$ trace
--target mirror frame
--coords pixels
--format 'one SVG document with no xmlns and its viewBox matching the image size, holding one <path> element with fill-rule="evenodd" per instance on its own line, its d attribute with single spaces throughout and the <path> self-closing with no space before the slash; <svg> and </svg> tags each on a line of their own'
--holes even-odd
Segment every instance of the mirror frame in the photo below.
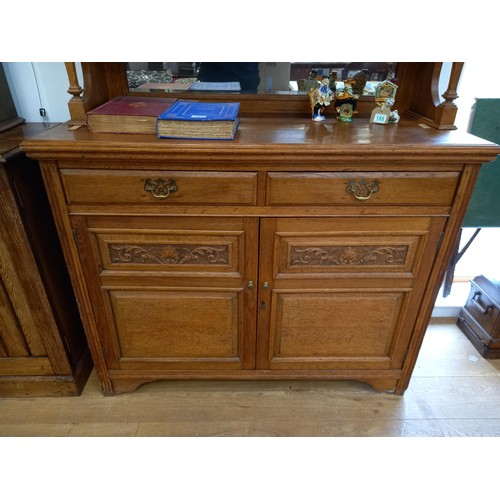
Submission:
<svg viewBox="0 0 500 500">
<path fill-rule="evenodd" d="M 442 101 L 438 95 L 439 81 L 443 62 L 398 62 L 396 68 L 396 75 L 398 82 L 398 89 L 395 108 L 401 117 L 412 116 L 418 118 L 434 128 L 443 129 L 455 129 L 454 121 L 458 109 L 454 101 L 458 96 L 456 91 L 464 63 L 453 61 L 448 86 Z M 127 95 L 150 97 L 159 97 L 159 92 L 129 92 L 125 62 L 82 62 L 83 88 L 79 84 L 75 62 L 67 62 L 66 66 L 70 86 L 68 91 L 72 96 L 68 104 L 71 118 L 67 125 L 72 126 L 80 126 L 85 124 L 85 113 L 115 97 Z M 221 94 L 196 92 L 196 100 L 226 101 L 240 101 L 240 115 L 259 117 L 310 117 L 310 108 L 307 96 L 282 94 Z M 369 117 L 374 105 L 374 97 L 362 96 L 358 102 L 358 116 L 362 118 Z M 183 92 L 176 92 L 175 97 L 179 99 L 193 99 L 193 93 Z"/>
</svg>

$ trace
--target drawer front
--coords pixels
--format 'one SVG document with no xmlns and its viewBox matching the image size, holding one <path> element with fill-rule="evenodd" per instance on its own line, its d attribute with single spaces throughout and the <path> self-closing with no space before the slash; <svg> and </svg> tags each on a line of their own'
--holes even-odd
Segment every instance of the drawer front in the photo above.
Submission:
<svg viewBox="0 0 500 500">
<path fill-rule="evenodd" d="M 451 205 L 453 200 L 459 177 L 459 172 L 430 173 L 426 172 L 372 172 L 304 173 L 269 173 L 267 180 L 266 199 L 268 205 L 386 205 Z"/>
<path fill-rule="evenodd" d="M 159 204 L 176 205 L 255 205 L 257 198 L 257 174 L 253 172 L 239 172 L 235 173 L 215 172 L 172 171 L 156 171 L 61 169 L 60 173 L 68 204 L 99 203 Z"/>
</svg>

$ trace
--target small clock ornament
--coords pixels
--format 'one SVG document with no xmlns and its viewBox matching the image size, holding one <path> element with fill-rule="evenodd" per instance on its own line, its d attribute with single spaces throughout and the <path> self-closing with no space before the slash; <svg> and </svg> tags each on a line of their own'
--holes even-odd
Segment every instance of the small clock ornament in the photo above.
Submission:
<svg viewBox="0 0 500 500">
<path fill-rule="evenodd" d="M 384 124 L 391 123 L 396 123 L 400 120 L 397 111 L 390 111 L 395 102 L 395 97 L 398 86 L 389 80 L 386 80 L 375 87 L 375 100 L 377 107 L 371 112 L 370 123 Z"/>
<path fill-rule="evenodd" d="M 386 101 L 387 99 L 391 99 L 395 101 L 396 92 L 398 88 L 396 84 L 389 80 L 385 80 L 375 87 L 375 102 L 379 105 Z"/>
</svg>

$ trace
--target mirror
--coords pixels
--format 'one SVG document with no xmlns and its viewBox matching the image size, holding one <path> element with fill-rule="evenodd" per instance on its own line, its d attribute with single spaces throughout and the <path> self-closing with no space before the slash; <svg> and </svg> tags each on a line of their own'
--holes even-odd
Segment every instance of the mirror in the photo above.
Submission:
<svg viewBox="0 0 500 500">
<path fill-rule="evenodd" d="M 333 68 L 342 68 L 336 79 L 341 80 L 354 69 L 366 67 L 372 70 L 368 77 L 382 80 L 395 74 L 398 87 L 396 106 L 400 116 L 418 117 L 431 127 L 442 129 L 453 129 L 457 108 L 454 101 L 457 97 L 457 89 L 464 62 L 447 63 L 437 62 L 359 63 L 266 63 L 258 64 L 260 84 L 254 93 L 235 92 L 229 93 L 199 92 L 193 97 L 198 100 L 210 100 L 240 102 L 241 115 L 249 117 L 310 117 L 311 109 L 309 100 L 299 88 L 300 81 L 304 78 L 304 74 L 295 72 L 300 68 L 306 73 L 315 67 L 327 73 Z M 175 63 L 159 63 L 157 68 L 153 67 L 154 63 L 96 62 L 82 62 L 83 88 L 79 84 L 75 62 L 66 62 L 66 67 L 70 84 L 68 91 L 72 97 L 68 103 L 71 119 L 68 123 L 71 127 L 84 125 L 86 113 L 109 100 L 124 95 L 156 96 L 167 89 L 151 90 L 140 86 L 147 82 L 158 88 L 160 83 L 151 72 L 159 71 L 164 84 L 183 83 L 182 78 L 195 78 L 198 64 L 188 63 L 188 68 L 178 63 L 177 71 L 165 65 Z M 370 117 L 374 107 L 375 96 L 366 95 L 359 98 L 357 109 L 359 117 Z M 181 100 L 191 98 L 190 91 L 173 90 Z M 278 78 L 267 71 L 285 75 L 284 84 L 278 87 Z M 442 95 L 444 101 L 440 101 L 438 93 L 439 88 L 448 88 Z M 445 78 L 440 81 L 445 63 L 447 67 Z M 192 76 L 185 76 L 181 71 L 186 68 Z M 293 82 L 297 82 L 297 90 L 293 90 Z M 142 72 L 146 72 L 143 79 Z"/>
<path fill-rule="evenodd" d="M 164 93 L 208 91 L 219 93 L 275 94 L 292 95 L 306 95 L 309 81 L 316 75 L 318 79 L 324 76 L 331 78 L 330 87 L 342 88 L 343 81 L 362 70 L 366 70 L 368 79 L 363 95 L 374 96 L 374 86 L 387 78 L 395 78 L 397 65 L 390 62 L 278 62 L 240 63 L 170 62 L 130 62 L 125 65 L 129 92 L 141 92 Z"/>
</svg>

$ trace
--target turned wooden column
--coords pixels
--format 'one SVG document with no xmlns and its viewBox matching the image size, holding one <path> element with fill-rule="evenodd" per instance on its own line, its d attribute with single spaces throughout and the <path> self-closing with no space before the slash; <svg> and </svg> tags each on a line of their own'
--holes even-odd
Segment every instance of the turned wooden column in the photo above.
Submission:
<svg viewBox="0 0 500 500">
<path fill-rule="evenodd" d="M 70 126 L 85 125 L 85 117 L 86 113 L 98 106 L 113 98 L 118 96 L 127 95 L 128 87 L 124 63 L 81 62 L 83 77 L 83 90 L 79 83 L 74 61 L 65 63 L 70 86 L 67 92 L 73 96 L 68 103 L 71 118 L 68 124 Z"/>
<path fill-rule="evenodd" d="M 448 87 L 446 91 L 441 95 L 445 100 L 439 104 L 436 110 L 435 121 L 440 124 L 439 128 L 443 129 L 447 128 L 451 129 L 451 128 L 455 129 L 454 123 L 458 109 L 457 105 L 455 104 L 454 100 L 458 98 L 457 89 L 460 77 L 463 69 L 464 63 L 462 62 L 453 62 Z"/>
<path fill-rule="evenodd" d="M 87 107 L 88 100 L 84 93 L 84 89 L 80 86 L 76 70 L 76 66 L 74 62 L 65 62 L 65 65 L 70 85 L 67 92 L 72 96 L 68 104 L 71 119 L 68 123 L 68 126 L 82 125 L 85 124 L 85 115 L 88 110 Z"/>
</svg>

